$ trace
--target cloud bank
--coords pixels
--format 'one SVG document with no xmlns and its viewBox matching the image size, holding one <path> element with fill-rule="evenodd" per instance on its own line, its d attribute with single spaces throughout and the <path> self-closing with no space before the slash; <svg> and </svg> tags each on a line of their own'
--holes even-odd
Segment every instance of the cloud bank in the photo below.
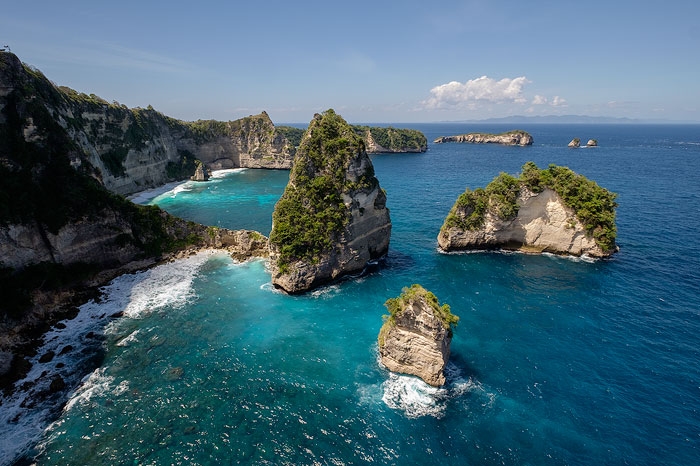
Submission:
<svg viewBox="0 0 700 466">
<path fill-rule="evenodd" d="M 451 107 L 467 106 L 480 103 L 526 103 L 527 99 L 522 94 L 523 87 L 529 82 L 525 76 L 497 80 L 485 76 L 461 83 L 454 81 L 434 87 L 430 91 L 431 97 L 423 103 L 428 108 L 433 109 Z"/>
</svg>

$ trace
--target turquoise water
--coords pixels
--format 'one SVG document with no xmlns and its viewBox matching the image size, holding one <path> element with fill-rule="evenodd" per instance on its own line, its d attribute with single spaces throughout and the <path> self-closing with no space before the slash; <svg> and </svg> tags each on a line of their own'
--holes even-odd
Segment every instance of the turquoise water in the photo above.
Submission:
<svg viewBox="0 0 700 466">
<path fill-rule="evenodd" d="M 700 128 L 696 126 L 528 126 L 536 145 L 522 148 L 431 143 L 428 153 L 373 156 L 376 174 L 387 193 L 393 225 L 391 249 L 384 263 L 371 274 L 326 287 L 304 296 L 288 296 L 272 289 L 264 260 L 237 264 L 221 253 L 202 254 L 142 273 L 120 277 L 105 289 L 104 300 L 84 306 L 82 325 L 69 326 L 52 340 L 58 349 L 73 337 L 85 342 L 86 332 L 99 330 L 104 357 L 71 395 L 63 412 L 51 426 L 34 434 L 15 421 L 14 435 L 24 432 L 33 445 L 24 457 L 40 464 L 428 464 L 585 464 L 684 465 L 700 463 L 700 262 L 695 245 L 700 219 Z M 439 254 L 435 238 L 448 209 L 465 187 L 483 186 L 501 171 L 515 174 L 528 159 L 545 168 L 551 162 L 568 166 L 618 194 L 618 242 L 622 250 L 612 260 L 594 261 L 497 253 Z M 413 283 L 421 283 L 461 317 L 453 341 L 447 386 L 433 389 L 414 378 L 389 374 L 377 361 L 376 339 L 385 311 L 383 302 Z M 179 216 L 209 224 L 269 232 L 271 211 L 288 178 L 285 171 L 237 170 L 205 184 L 187 183 L 153 201 Z M 472 131 L 504 131 L 509 127 L 418 125 L 431 142 L 436 136 Z M 572 150 L 565 146 L 574 137 L 597 139 L 601 147 Z M 63 358 L 79 358 L 79 344 Z M 107 317 L 124 310 L 122 319 Z"/>
</svg>

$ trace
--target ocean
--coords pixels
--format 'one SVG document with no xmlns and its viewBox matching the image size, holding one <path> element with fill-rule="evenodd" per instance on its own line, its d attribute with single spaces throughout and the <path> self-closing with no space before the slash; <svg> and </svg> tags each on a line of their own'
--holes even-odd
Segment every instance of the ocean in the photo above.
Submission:
<svg viewBox="0 0 700 466">
<path fill-rule="evenodd" d="M 205 252 L 148 270 L 119 277 L 105 287 L 103 299 L 83 305 L 79 315 L 50 332 L 36 359 L 50 350 L 57 354 L 50 362 L 38 363 L 28 378 L 45 382 L 58 372 L 73 389 L 66 400 L 31 401 L 20 392 L 0 405 L 0 464 L 77 465 L 361 464 L 548 465 L 700 465 L 700 261 L 695 243 L 700 229 L 700 126 L 664 125 L 519 125 L 534 137 L 533 147 L 431 143 L 424 154 L 381 154 L 372 156 L 376 174 L 387 194 L 393 227 L 389 254 L 373 271 L 300 296 L 288 296 L 272 288 L 264 260 L 236 263 L 220 252 Z M 527 160 L 543 168 L 552 163 L 569 167 L 617 194 L 618 253 L 606 261 L 492 252 L 441 254 L 437 249 L 436 235 L 451 206 L 463 189 L 484 186 L 502 171 L 516 175 Z M 383 303 L 414 283 L 420 283 L 461 318 L 454 332 L 447 385 L 433 389 L 414 377 L 391 374 L 378 363 L 377 336 L 386 310 Z M 176 215 L 209 225 L 270 231 L 272 210 L 288 179 L 288 171 L 242 170 L 219 171 L 208 183 L 188 182 L 136 198 L 138 202 L 152 202 Z M 515 128 L 502 125 L 449 124 L 406 125 L 423 131 L 428 138 L 477 131 L 499 132 Z M 573 137 L 597 139 L 599 147 L 572 149 L 565 147 Z M 49 408 L 65 401 L 59 414 Z"/>
</svg>

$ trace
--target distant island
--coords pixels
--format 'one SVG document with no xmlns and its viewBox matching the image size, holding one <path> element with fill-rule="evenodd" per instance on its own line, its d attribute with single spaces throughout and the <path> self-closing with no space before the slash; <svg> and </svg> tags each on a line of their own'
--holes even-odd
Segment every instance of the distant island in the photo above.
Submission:
<svg viewBox="0 0 700 466">
<path fill-rule="evenodd" d="M 433 143 L 447 143 L 451 142 L 464 143 L 490 143 L 506 145 L 528 146 L 533 144 L 533 139 L 531 135 L 525 131 L 521 130 L 511 130 L 500 134 L 482 133 L 472 133 L 450 136 L 442 136 L 435 139 Z"/>
</svg>

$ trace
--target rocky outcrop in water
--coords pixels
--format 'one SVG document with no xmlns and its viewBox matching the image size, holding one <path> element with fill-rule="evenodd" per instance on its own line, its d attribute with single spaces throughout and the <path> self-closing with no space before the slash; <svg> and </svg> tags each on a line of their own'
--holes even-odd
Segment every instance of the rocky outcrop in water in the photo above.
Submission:
<svg viewBox="0 0 700 466">
<path fill-rule="evenodd" d="M 418 376 L 430 385 L 437 386 L 444 385 L 446 381 L 444 371 L 450 355 L 450 346 L 453 334 L 452 327 L 460 319 L 452 314 L 448 305 L 440 305 L 435 295 L 417 284 L 405 289 L 400 297 L 388 300 L 386 305 L 390 313 L 381 329 L 378 337 L 379 351 L 382 364 L 391 371 Z"/>
<path fill-rule="evenodd" d="M 472 133 L 450 136 L 443 136 L 434 140 L 434 143 L 446 143 L 450 142 L 465 143 L 489 143 L 507 145 L 527 146 L 533 144 L 533 139 L 531 135 L 524 131 L 516 130 L 499 134 L 479 133 Z"/>
<path fill-rule="evenodd" d="M 438 234 L 438 245 L 443 251 L 496 249 L 517 250 L 533 253 L 546 252 L 577 256 L 606 257 L 616 252 L 615 195 L 566 168 L 552 165 L 547 170 L 540 170 L 531 161 L 523 167 L 523 172 L 518 179 L 503 173 L 484 189 L 468 190 L 457 199 Z"/>
<path fill-rule="evenodd" d="M 389 211 L 386 207 L 386 196 L 374 174 L 374 170 L 363 141 L 343 119 L 331 109 L 321 114 L 317 114 L 311 122 L 298 149 L 285 192 L 275 207 L 270 243 L 272 284 L 290 293 L 302 292 L 349 274 L 360 273 L 372 261 L 384 256 L 388 250 L 391 228 Z"/>
<path fill-rule="evenodd" d="M 196 167 L 194 175 L 190 179 L 193 181 L 198 181 L 202 182 L 204 181 L 208 181 L 209 177 L 208 171 L 202 162 L 198 160 L 196 163 Z"/>
<path fill-rule="evenodd" d="M 574 138 L 568 143 L 567 147 L 572 148 L 579 148 L 580 146 L 580 139 L 578 138 Z"/>
<path fill-rule="evenodd" d="M 597 140 L 593 139 L 589 139 L 587 143 L 586 144 L 587 147 L 594 147 L 598 146 L 598 144 Z"/>
</svg>

